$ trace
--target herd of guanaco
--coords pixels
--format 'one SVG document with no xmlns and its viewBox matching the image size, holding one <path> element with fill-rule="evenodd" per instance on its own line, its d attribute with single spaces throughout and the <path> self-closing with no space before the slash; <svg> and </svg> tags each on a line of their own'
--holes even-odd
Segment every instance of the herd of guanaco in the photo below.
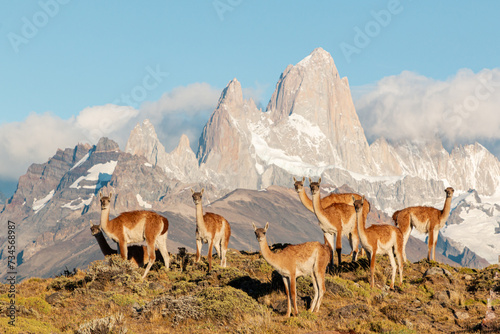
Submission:
<svg viewBox="0 0 500 334">
<path fill-rule="evenodd" d="M 390 286 L 393 290 L 397 269 L 399 269 L 399 283 L 403 284 L 403 263 L 407 261 L 405 247 L 413 227 L 422 233 L 428 233 L 428 260 L 435 260 L 435 249 L 439 230 L 443 227 L 450 214 L 451 202 L 454 190 L 450 187 L 445 189 L 446 199 L 442 210 L 426 206 L 409 207 L 395 212 L 392 217 L 395 225 L 383 224 L 376 224 L 366 227 L 366 220 L 371 205 L 365 197 L 355 193 L 331 194 L 320 199 L 320 189 L 321 177 L 317 182 L 308 178 L 312 199 L 306 194 L 304 186 L 305 178 L 297 180 L 294 176 L 294 187 L 302 204 L 317 216 L 318 223 L 324 234 L 324 243 L 310 242 L 294 245 L 289 245 L 279 252 L 271 252 L 266 238 L 269 222 L 262 229 L 252 223 L 262 256 L 283 278 L 288 304 L 286 316 L 290 316 L 293 303 L 293 315 L 298 313 L 296 298 L 296 278 L 307 275 L 312 277 L 315 294 L 311 302 L 310 311 L 315 313 L 319 310 L 325 290 L 325 276 L 328 265 L 333 266 L 336 253 L 339 266 L 341 262 L 342 236 L 347 236 L 352 250 L 352 260 L 357 261 L 360 245 L 366 253 L 370 266 L 370 285 L 374 288 L 374 275 L 376 254 L 388 254 L 392 268 L 392 277 Z M 119 252 L 122 258 L 130 260 L 139 266 L 147 265 L 142 278 L 146 277 L 155 260 L 161 256 L 167 270 L 169 266 L 169 255 L 167 249 L 167 238 L 169 223 L 166 218 L 152 211 L 144 210 L 124 212 L 110 221 L 112 193 L 107 196 L 100 193 L 101 213 L 100 225 L 91 225 L 91 231 L 105 256 L 119 253 L 108 246 L 102 232 L 118 244 Z M 203 188 L 199 193 L 191 189 L 196 212 L 196 253 L 195 262 L 200 262 L 203 243 L 208 243 L 208 271 L 212 270 L 212 251 L 214 246 L 220 260 L 220 266 L 227 267 L 226 254 L 231 234 L 230 224 L 223 216 L 209 212 L 203 213 L 202 202 Z M 145 242 L 146 246 L 128 245 Z"/>
</svg>

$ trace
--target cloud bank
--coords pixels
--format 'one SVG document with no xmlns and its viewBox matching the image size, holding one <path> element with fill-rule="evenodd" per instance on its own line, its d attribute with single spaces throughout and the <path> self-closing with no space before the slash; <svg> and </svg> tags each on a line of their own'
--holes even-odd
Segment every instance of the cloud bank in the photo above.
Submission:
<svg viewBox="0 0 500 334">
<path fill-rule="evenodd" d="M 444 81 L 439 81 L 407 71 L 397 75 L 384 78 L 372 86 L 359 87 L 356 94 L 355 106 L 368 139 L 372 141 L 382 136 L 390 140 L 412 139 L 421 140 L 438 137 L 449 147 L 458 144 L 475 142 L 487 142 L 494 153 L 498 153 L 500 137 L 500 69 L 485 69 L 477 73 L 467 69 L 462 69 L 454 76 Z"/>
<path fill-rule="evenodd" d="M 191 141 L 193 149 L 195 149 L 202 129 L 216 105 L 221 91 L 205 83 L 196 83 L 183 87 L 178 87 L 165 94 L 157 101 L 143 103 L 139 109 L 128 106 L 120 106 L 113 104 L 88 107 L 69 119 L 63 119 L 49 112 L 41 113 L 32 113 L 22 122 L 7 123 L 0 125 L 0 154 L 3 158 L 0 168 L 0 181 L 15 182 L 23 174 L 32 163 L 44 163 L 55 154 L 57 150 L 75 146 L 79 143 L 86 143 L 95 144 L 102 137 L 108 137 L 116 141 L 123 150 L 134 126 L 148 117 L 155 127 L 160 139 L 168 151 L 176 147 L 182 134 L 186 134 Z"/>
<path fill-rule="evenodd" d="M 27 169 L 33 163 L 42 163 L 55 154 L 58 148 L 62 149 L 74 146 L 80 143 L 96 143 L 100 137 L 105 136 L 112 138 L 127 138 L 123 132 L 125 125 L 138 114 L 138 111 L 131 107 L 118 106 L 109 104 L 104 106 L 89 107 L 84 109 L 75 117 L 65 120 L 49 112 L 41 114 L 32 113 L 22 122 L 7 123 L 0 126 L 0 155 L 4 158 L 0 166 L 0 180 L 17 180 Z"/>
</svg>

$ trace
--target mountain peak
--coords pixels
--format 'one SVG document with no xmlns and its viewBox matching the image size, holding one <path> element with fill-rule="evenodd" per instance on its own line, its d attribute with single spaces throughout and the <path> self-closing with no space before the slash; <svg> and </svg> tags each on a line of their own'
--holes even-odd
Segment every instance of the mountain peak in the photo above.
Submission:
<svg viewBox="0 0 500 334">
<path fill-rule="evenodd" d="M 237 79 L 233 78 L 227 85 L 224 89 L 219 100 L 219 105 L 225 104 L 226 105 L 241 105 L 243 102 L 243 97 L 241 85 Z"/>
<path fill-rule="evenodd" d="M 176 154 L 180 154 L 186 151 L 186 150 L 189 151 L 194 154 L 190 146 L 190 142 L 188 137 L 184 134 L 182 134 L 180 138 L 178 146 L 174 149 L 172 153 Z"/>
<path fill-rule="evenodd" d="M 96 152 L 112 152 L 119 151 L 119 147 L 117 143 L 114 141 L 106 137 L 101 137 L 96 145 Z"/>
<path fill-rule="evenodd" d="M 190 142 L 188 137 L 186 136 L 188 135 L 182 134 L 179 142 L 179 146 L 184 147 L 188 147 L 190 146 Z"/>
<path fill-rule="evenodd" d="M 311 53 L 299 62 L 296 66 L 300 66 L 304 67 L 313 66 L 318 67 L 319 64 L 321 67 L 326 66 L 330 66 L 334 64 L 333 59 L 330 53 L 320 47 L 319 47 L 315 49 L 311 52 Z"/>
<path fill-rule="evenodd" d="M 154 127 L 148 119 L 146 119 L 140 124 L 138 123 L 131 132 L 125 148 L 125 152 L 134 155 L 144 156 L 148 161 L 154 165 L 158 163 L 159 156 L 165 155 L 165 151 L 164 147 L 160 142 L 158 138 Z"/>
</svg>

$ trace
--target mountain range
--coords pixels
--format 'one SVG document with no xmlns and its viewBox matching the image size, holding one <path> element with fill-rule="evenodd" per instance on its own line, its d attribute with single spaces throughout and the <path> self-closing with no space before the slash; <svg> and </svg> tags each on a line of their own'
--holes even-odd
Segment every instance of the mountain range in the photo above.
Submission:
<svg viewBox="0 0 500 334">
<path fill-rule="evenodd" d="M 311 240 L 323 240 L 316 219 L 299 201 L 293 187 L 292 177 L 322 177 L 324 194 L 346 190 L 362 193 L 373 203 L 369 223 L 390 223 L 392 212 L 410 205 L 429 205 L 442 208 L 445 198 L 444 189 L 449 185 L 455 189 L 452 214 L 440 236 L 441 242 L 438 246 L 443 261 L 466 266 L 483 267 L 490 263 L 497 263 L 500 252 L 500 161 L 479 143 L 457 147 L 448 153 L 436 138 L 425 142 L 390 142 L 381 137 L 369 145 L 354 107 L 347 78 L 341 78 L 330 54 L 319 47 L 297 64 L 287 66 L 281 75 L 265 111 L 258 108 L 253 100 L 243 98 L 241 84 L 235 79 L 231 80 L 222 92 L 216 107 L 201 133 L 196 154 L 192 149 L 186 135 L 181 136 L 178 147 L 167 153 L 150 121 L 146 120 L 134 127 L 123 152 L 112 139 L 101 138 L 96 145 L 82 144 L 56 152 L 45 164 L 31 164 L 26 174 L 20 177 L 16 192 L 5 204 L 0 216 L 0 224 L 6 229 L 8 219 L 16 223 L 19 277 L 54 275 L 68 267 L 82 267 L 102 256 L 95 241 L 87 228 L 90 220 L 99 221 L 98 192 L 112 192 L 116 194 L 111 213 L 115 216 L 124 211 L 149 208 L 163 214 L 171 221 L 169 232 L 169 250 L 174 253 L 179 246 L 194 248 L 195 219 L 190 189 L 205 187 L 204 202 L 205 209 L 224 215 L 231 224 L 233 230 L 230 247 L 241 249 L 258 249 L 252 234 L 251 222 L 274 222 L 276 241 L 295 243 Z M 425 238 L 415 234 L 410 243 L 409 259 L 415 261 L 426 255 Z M 6 256 L 2 253 L 0 274 L 5 274 Z M 6 237 L 0 237 L 0 246 L 5 249 Z"/>
</svg>

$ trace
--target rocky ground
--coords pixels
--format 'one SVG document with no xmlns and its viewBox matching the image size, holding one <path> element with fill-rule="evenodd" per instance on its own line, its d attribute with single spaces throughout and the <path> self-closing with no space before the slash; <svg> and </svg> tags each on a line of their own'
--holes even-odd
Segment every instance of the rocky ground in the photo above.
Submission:
<svg viewBox="0 0 500 334">
<path fill-rule="evenodd" d="M 193 264 L 191 253 L 184 263 L 185 269 L 181 271 L 181 259 L 173 254 L 171 270 L 167 271 L 157 262 L 145 281 L 140 279 L 142 271 L 116 256 L 95 262 L 85 271 L 65 271 L 58 277 L 46 279 L 30 278 L 17 285 L 16 311 L 16 327 L 8 326 L 8 284 L 0 285 L 0 328 L 7 333 L 263 333 L 482 333 L 500 331 L 500 267 L 496 265 L 480 270 L 452 267 L 434 262 L 422 261 L 404 265 L 404 283 L 393 291 L 388 288 L 391 270 L 387 256 L 377 258 L 375 288 L 370 288 L 368 281 L 367 259 L 363 258 L 352 264 L 347 256 L 343 257 L 344 264 L 327 274 L 326 293 L 319 313 L 309 313 L 307 308 L 314 293 L 310 278 L 298 279 L 299 316 L 285 318 L 286 301 L 281 278 L 259 254 L 229 250 L 228 255 L 228 268 L 221 268 L 216 265 L 214 271 L 207 273 L 207 263 Z"/>
</svg>

